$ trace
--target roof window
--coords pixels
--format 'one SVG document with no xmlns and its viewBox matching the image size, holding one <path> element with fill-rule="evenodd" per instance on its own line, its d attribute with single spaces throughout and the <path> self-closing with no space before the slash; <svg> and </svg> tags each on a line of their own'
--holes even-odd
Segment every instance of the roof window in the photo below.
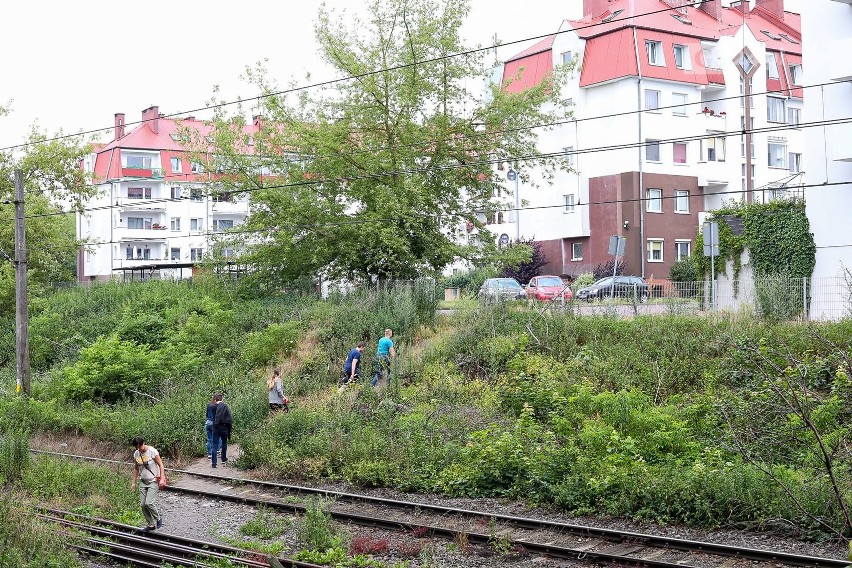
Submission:
<svg viewBox="0 0 852 568">
<path fill-rule="evenodd" d="M 671 14 L 672 17 L 682 23 L 688 25 L 692 25 L 691 21 L 685 17 L 679 14 Z"/>
<path fill-rule="evenodd" d="M 781 40 L 781 37 L 774 34 L 769 31 L 765 30 L 761 30 L 761 33 L 774 40 Z"/>
<path fill-rule="evenodd" d="M 601 20 L 601 23 L 607 23 L 611 21 L 615 18 L 622 12 L 623 12 L 623 9 L 618 9 L 613 12 Z"/>
<path fill-rule="evenodd" d="M 779 35 L 783 38 L 790 42 L 794 44 L 799 44 L 799 41 L 796 40 L 792 38 L 788 35 L 784 33 L 780 33 Z"/>
<path fill-rule="evenodd" d="M 181 138 L 179 134 L 177 133 L 172 133 L 171 135 L 170 133 L 170 138 L 174 141 L 180 141 Z"/>
</svg>

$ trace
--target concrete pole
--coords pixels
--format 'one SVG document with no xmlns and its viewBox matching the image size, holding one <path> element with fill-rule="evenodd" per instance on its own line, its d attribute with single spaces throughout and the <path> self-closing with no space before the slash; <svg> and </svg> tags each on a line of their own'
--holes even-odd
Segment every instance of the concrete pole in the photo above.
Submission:
<svg viewBox="0 0 852 568">
<path fill-rule="evenodd" d="M 27 398 L 30 394 L 30 367 L 27 292 L 27 271 L 24 203 L 24 189 L 22 172 L 19 168 L 14 171 L 15 195 L 14 199 L 15 219 L 15 271 L 16 293 L 16 334 L 17 392 L 23 392 Z"/>
</svg>

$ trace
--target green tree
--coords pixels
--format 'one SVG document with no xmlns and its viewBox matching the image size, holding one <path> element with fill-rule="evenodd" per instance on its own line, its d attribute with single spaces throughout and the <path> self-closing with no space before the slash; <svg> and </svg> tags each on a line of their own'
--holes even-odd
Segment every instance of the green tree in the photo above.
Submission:
<svg viewBox="0 0 852 568">
<path fill-rule="evenodd" d="M 0 153 L 0 250 L 10 257 L 14 256 L 14 170 L 20 168 L 24 179 L 28 274 L 28 285 L 31 295 L 39 295 L 47 287 L 55 283 L 73 281 L 75 276 L 75 260 L 78 249 L 74 226 L 74 216 L 69 209 L 81 209 L 85 199 L 93 194 L 90 175 L 80 167 L 81 160 L 89 150 L 79 137 L 48 140 L 46 135 L 33 130 L 20 155 L 10 151 Z M 0 256 L 0 316 L 14 314 L 15 281 L 13 264 Z"/>
<path fill-rule="evenodd" d="M 430 0 L 374 0 L 368 3 L 366 21 L 321 8 L 314 30 L 324 59 L 345 81 L 321 88 L 291 91 L 263 98 L 261 133 L 249 141 L 242 117 L 217 116 L 213 131 L 217 168 L 243 172 L 224 181 L 230 190 L 251 192 L 253 207 L 243 231 L 231 237 L 243 246 L 244 256 L 268 280 L 291 281 L 300 275 L 327 272 L 336 277 L 362 278 L 369 276 L 407 278 L 442 268 L 455 259 L 479 256 L 493 244 L 459 245 L 467 221 L 482 227 L 474 213 L 492 209 L 491 196 L 506 183 L 493 172 L 495 161 L 513 161 L 538 154 L 536 126 L 564 118 L 567 113 L 559 98 L 560 75 L 570 70 L 562 66 L 538 85 L 514 94 L 488 82 L 490 72 L 487 51 L 470 51 L 458 34 L 469 9 L 467 1 Z M 530 183 L 525 171 L 535 166 L 549 178 L 557 168 L 569 168 L 563 157 L 550 155 L 519 165 L 523 181 Z M 281 93 L 260 67 L 248 70 L 248 79 L 266 94 Z"/>
</svg>

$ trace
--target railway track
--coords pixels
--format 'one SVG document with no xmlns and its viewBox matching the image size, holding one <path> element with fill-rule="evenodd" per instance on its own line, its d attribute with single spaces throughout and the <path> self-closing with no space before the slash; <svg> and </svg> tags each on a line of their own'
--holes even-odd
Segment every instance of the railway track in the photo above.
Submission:
<svg viewBox="0 0 852 568">
<path fill-rule="evenodd" d="M 218 483 L 239 484 L 240 491 L 231 493 L 170 485 L 167 490 L 202 497 L 225 500 L 298 514 L 305 512 L 306 505 L 292 502 L 292 495 L 304 497 L 318 496 L 332 500 L 334 504 L 327 512 L 338 521 L 364 526 L 453 539 L 463 535 L 466 542 L 555 558 L 650 568 L 681 568 L 688 566 L 707 568 L 732 568 L 766 566 L 790 566 L 820 568 L 844 568 L 850 566 L 849 561 L 675 538 L 477 511 L 418 502 L 396 500 L 266 481 L 237 478 L 170 468 L 170 472 Z M 119 461 L 38 450 L 32 451 L 38 453 L 113 464 L 125 464 Z"/>
<path fill-rule="evenodd" d="M 196 540 L 160 533 L 144 534 L 134 527 L 103 519 L 95 518 L 66 511 L 46 508 L 37 516 L 43 520 L 52 523 L 73 535 L 68 539 L 69 545 L 88 555 L 102 557 L 125 564 L 137 566 L 162 568 L 164 562 L 176 566 L 199 568 L 213 567 L 227 561 L 229 566 L 253 568 L 268 568 L 272 566 L 291 566 L 295 568 L 322 568 L 318 565 L 285 558 L 274 558 L 255 552 L 216 543 Z"/>
</svg>

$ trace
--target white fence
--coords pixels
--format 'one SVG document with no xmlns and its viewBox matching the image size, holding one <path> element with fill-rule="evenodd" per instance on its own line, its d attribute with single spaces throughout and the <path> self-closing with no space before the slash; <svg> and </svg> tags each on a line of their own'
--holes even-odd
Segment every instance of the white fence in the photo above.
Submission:
<svg viewBox="0 0 852 568">
<path fill-rule="evenodd" d="M 852 316 L 852 279 L 837 277 L 811 279 L 771 277 L 724 280 L 718 283 L 713 297 L 710 281 L 686 282 L 649 282 L 649 294 L 646 300 L 637 289 L 632 294 L 592 301 L 573 300 L 573 308 L 580 314 L 602 314 L 627 315 L 678 313 L 683 314 L 707 314 L 715 312 L 755 316 L 760 318 L 783 321 L 836 320 Z"/>
</svg>

